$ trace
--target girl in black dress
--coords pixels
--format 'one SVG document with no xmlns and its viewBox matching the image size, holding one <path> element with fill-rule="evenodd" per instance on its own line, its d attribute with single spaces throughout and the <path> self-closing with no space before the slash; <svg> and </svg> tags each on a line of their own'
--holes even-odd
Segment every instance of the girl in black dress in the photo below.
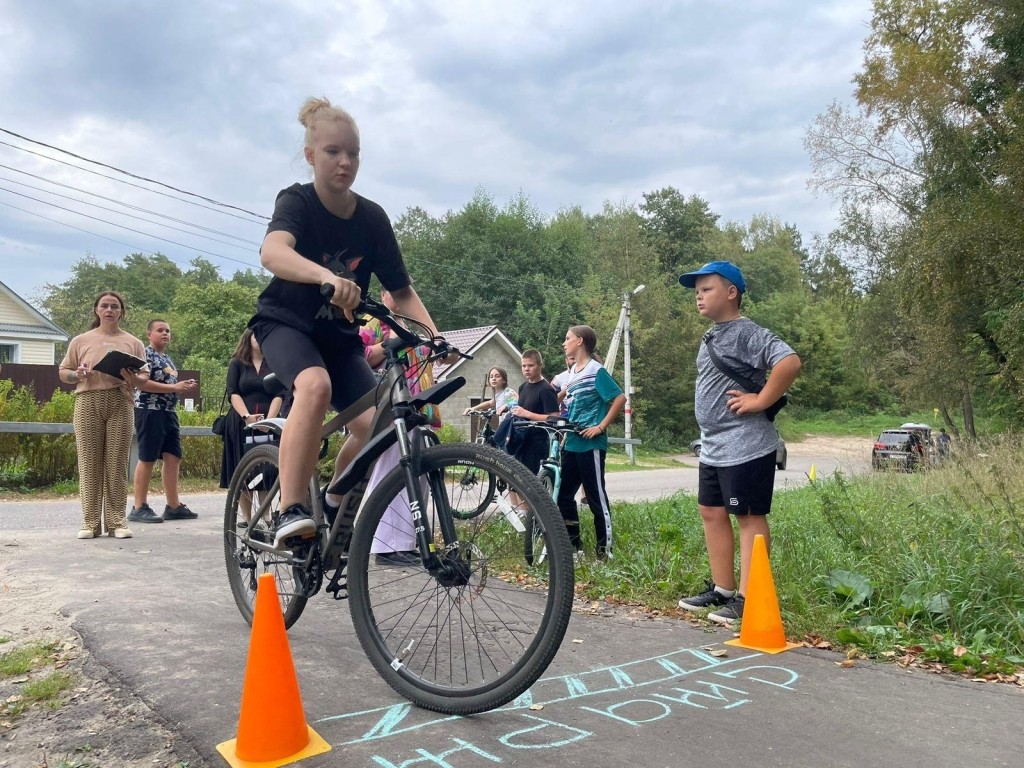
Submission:
<svg viewBox="0 0 1024 768">
<path fill-rule="evenodd" d="M 228 367 L 226 390 L 231 406 L 226 419 L 220 481 L 220 487 L 227 488 L 234 472 L 246 449 L 252 446 L 253 442 L 246 443 L 245 426 L 267 418 L 273 418 L 281 414 L 283 401 L 281 396 L 271 397 L 264 388 L 263 378 L 271 372 L 265 362 L 261 349 L 251 329 L 247 328 L 242 334 Z M 240 505 L 246 520 L 250 516 L 250 500 L 243 495 Z"/>
</svg>

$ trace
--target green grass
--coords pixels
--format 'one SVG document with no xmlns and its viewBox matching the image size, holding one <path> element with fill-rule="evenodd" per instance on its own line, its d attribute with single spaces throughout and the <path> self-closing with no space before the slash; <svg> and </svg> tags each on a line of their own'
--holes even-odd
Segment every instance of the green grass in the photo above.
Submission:
<svg viewBox="0 0 1024 768">
<path fill-rule="evenodd" d="M 804 439 L 807 435 L 877 437 L 882 430 L 894 428 L 908 422 L 929 424 L 936 431 L 945 425 L 941 417 L 932 410 L 911 410 L 896 412 L 851 413 L 844 411 L 812 412 L 789 408 L 783 410 L 775 423 L 787 441 L 797 442 Z M 977 415 L 976 424 L 979 435 L 996 433 L 1005 429 L 1005 425 L 993 418 Z M 962 425 L 962 419 L 955 417 L 957 424 Z"/>
<path fill-rule="evenodd" d="M 61 671 L 55 671 L 43 678 L 25 684 L 21 689 L 21 696 L 29 705 L 37 703 L 51 709 L 57 709 L 63 704 L 62 695 L 74 685 L 75 678 L 73 674 Z"/>
<path fill-rule="evenodd" d="M 23 675 L 35 669 L 51 663 L 51 657 L 58 647 L 55 643 L 38 642 L 0 654 L 0 677 L 9 677 Z"/>
<path fill-rule="evenodd" d="M 897 658 L 909 653 L 947 665 L 953 671 L 984 675 L 1024 669 L 1024 480 L 1017 469 L 1024 460 L 1024 446 L 1008 442 L 939 469 L 914 475 L 890 474 L 852 478 L 832 477 L 805 488 L 777 493 L 772 514 L 772 569 L 787 632 L 792 638 L 819 637 L 838 645 L 854 646 L 871 655 Z M 577 575 L 584 597 L 610 599 L 672 611 L 679 596 L 701 590 L 709 573 L 702 528 L 694 496 L 681 494 L 655 503 L 614 505 L 615 559 L 607 563 L 592 563 Z M 584 523 L 584 536 L 592 536 L 592 527 Z"/>
</svg>

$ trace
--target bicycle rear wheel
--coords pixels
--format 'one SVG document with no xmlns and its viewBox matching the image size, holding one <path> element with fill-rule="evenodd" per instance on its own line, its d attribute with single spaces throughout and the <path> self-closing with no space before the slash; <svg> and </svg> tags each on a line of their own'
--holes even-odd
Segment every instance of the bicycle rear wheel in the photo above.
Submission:
<svg viewBox="0 0 1024 768">
<path fill-rule="evenodd" d="M 483 513 L 491 504 L 495 497 L 497 482 L 493 474 L 475 466 L 467 466 L 458 480 L 458 484 L 452 487 L 450 497 L 450 504 L 453 516 L 462 520 L 469 520 Z M 480 442 L 472 445 L 481 446 Z"/>
<path fill-rule="evenodd" d="M 291 564 L 291 551 L 268 553 L 248 546 L 242 538 L 251 526 L 250 537 L 263 543 L 272 544 L 274 536 L 270 528 L 270 515 L 278 510 L 280 498 L 276 482 L 278 475 L 278 448 L 274 445 L 260 445 L 247 452 L 240 461 L 232 477 L 225 506 L 224 527 L 225 560 L 230 587 L 237 606 L 246 622 L 252 624 L 258 577 L 261 573 L 270 573 L 274 575 L 286 627 L 291 627 L 302 613 L 307 601 L 301 593 L 299 573 Z M 251 523 L 250 516 L 255 516 L 265 500 L 269 502 L 267 513 L 257 523 Z M 244 500 L 251 497 L 250 511 L 246 514 Z"/>
<path fill-rule="evenodd" d="M 378 563 L 371 550 L 380 525 L 412 526 L 401 467 L 388 474 L 367 500 L 356 525 L 348 566 L 350 606 L 355 632 L 375 668 L 398 693 L 424 708 L 451 714 L 474 714 L 501 706 L 525 691 L 544 671 L 560 646 L 571 614 L 574 580 L 571 545 L 552 501 L 537 478 L 504 452 L 478 445 L 452 444 L 426 449 L 421 456 L 421 479 L 427 535 L 443 567 L 433 575 L 419 563 L 403 567 Z M 523 499 L 520 510 L 528 509 L 542 524 L 541 539 L 549 554 L 542 564 L 530 568 L 524 563 L 522 524 L 508 504 L 494 505 L 469 521 L 457 518 L 450 501 L 468 467 L 490 474 Z"/>
</svg>

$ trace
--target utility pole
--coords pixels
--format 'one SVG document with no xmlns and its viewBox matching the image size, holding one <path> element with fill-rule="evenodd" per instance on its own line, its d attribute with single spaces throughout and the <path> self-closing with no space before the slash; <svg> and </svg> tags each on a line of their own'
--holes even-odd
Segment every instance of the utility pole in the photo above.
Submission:
<svg viewBox="0 0 1024 768">
<path fill-rule="evenodd" d="M 634 392 L 632 384 L 631 359 L 631 297 L 645 289 L 645 285 L 641 284 L 632 291 L 624 293 L 619 318 L 614 331 L 605 362 L 605 367 L 611 375 L 614 370 L 620 339 L 624 338 L 624 389 L 626 400 L 624 411 L 625 415 L 625 437 L 628 442 L 632 437 L 632 399 Z M 635 450 L 633 445 L 627 443 L 626 450 L 630 463 L 635 465 Z"/>
</svg>

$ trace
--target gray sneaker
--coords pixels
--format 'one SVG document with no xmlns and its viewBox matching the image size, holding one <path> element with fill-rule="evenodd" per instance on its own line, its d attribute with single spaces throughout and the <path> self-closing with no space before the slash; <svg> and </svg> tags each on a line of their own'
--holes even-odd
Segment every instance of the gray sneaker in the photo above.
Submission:
<svg viewBox="0 0 1024 768">
<path fill-rule="evenodd" d="M 148 503 L 144 503 L 138 508 L 133 507 L 127 517 L 128 521 L 140 523 L 161 523 L 165 520 L 155 513 Z"/>
<path fill-rule="evenodd" d="M 681 598 L 677 604 L 679 608 L 689 611 L 693 611 L 722 606 L 726 605 L 732 598 L 717 591 L 713 582 L 707 581 L 703 592 L 697 595 Z"/>
<path fill-rule="evenodd" d="M 728 626 L 734 625 L 736 621 L 742 619 L 745 599 L 742 595 L 737 594 L 736 596 L 730 599 L 726 605 L 708 614 L 708 619 L 714 622 Z"/>
<path fill-rule="evenodd" d="M 293 544 L 301 543 L 301 539 L 312 538 L 316 536 L 316 526 L 308 511 L 301 504 L 293 504 L 282 513 L 275 517 L 273 526 L 274 538 L 274 548 L 280 549 Z"/>
<path fill-rule="evenodd" d="M 168 520 L 175 520 L 194 519 L 198 518 L 198 514 L 189 509 L 186 505 L 182 503 L 174 509 L 165 505 L 163 519 Z"/>
</svg>

